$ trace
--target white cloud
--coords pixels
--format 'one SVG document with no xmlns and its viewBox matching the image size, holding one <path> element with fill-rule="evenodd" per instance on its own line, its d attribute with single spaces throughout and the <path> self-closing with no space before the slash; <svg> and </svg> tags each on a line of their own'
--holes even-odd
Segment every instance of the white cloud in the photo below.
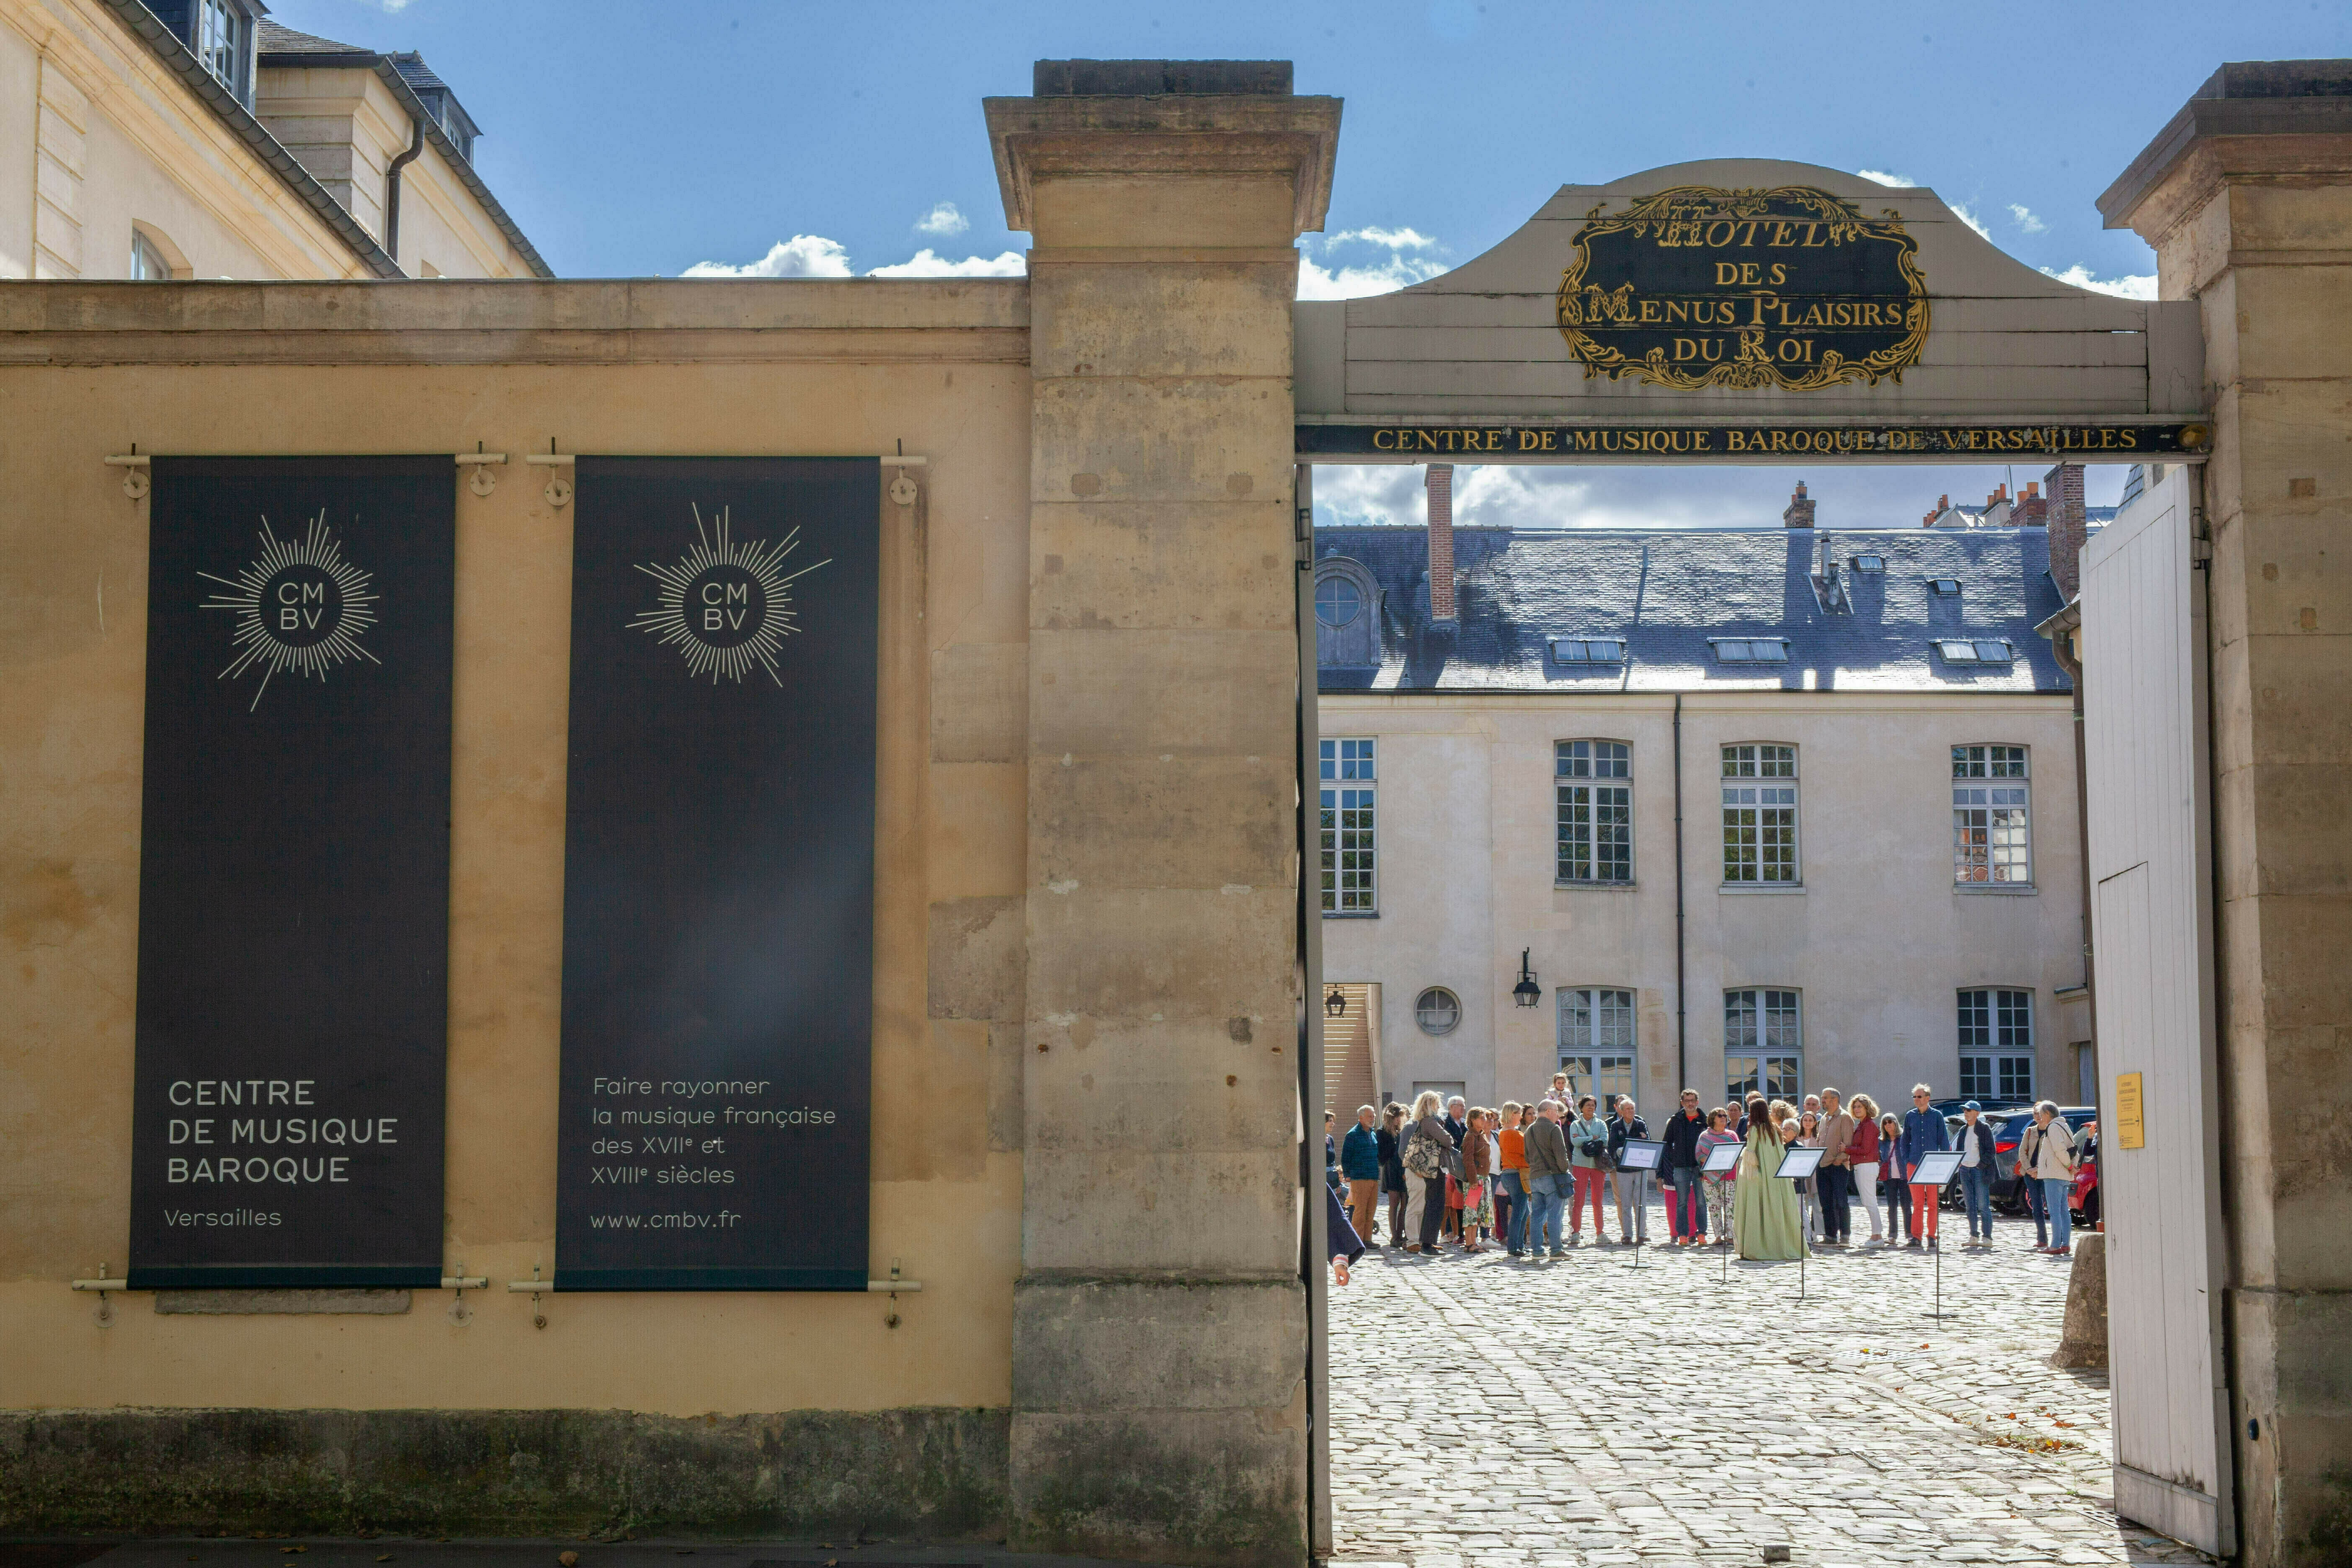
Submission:
<svg viewBox="0 0 2352 1568">
<path fill-rule="evenodd" d="M 1385 260 L 1368 266 L 1345 266 L 1329 270 L 1307 256 L 1301 258 L 1297 297 L 1304 300 L 1330 300 L 1360 298 L 1389 292 L 1436 277 L 1450 269 L 1445 265 L 1422 258 L 1393 255 Z"/>
<path fill-rule="evenodd" d="M 1955 203 L 1951 209 L 1964 223 L 1982 237 L 1990 241 L 1991 237 L 1988 226 L 1967 204 Z"/>
<path fill-rule="evenodd" d="M 2026 233 L 2040 233 L 2046 229 L 2046 223 L 2022 205 L 2010 204 L 2009 210 L 2020 227 Z"/>
<path fill-rule="evenodd" d="M 1007 250 L 992 258 L 971 255 L 961 260 L 950 260 L 926 247 L 908 261 L 871 268 L 866 276 L 887 278 L 925 278 L 1024 277 L 1025 258 L 1020 251 Z"/>
<path fill-rule="evenodd" d="M 1916 187 L 1917 182 L 1908 176 L 1868 169 L 1855 171 L 1861 176 L 1885 185 L 1902 188 Z"/>
<path fill-rule="evenodd" d="M 2077 264 L 2062 272 L 2044 266 L 2039 269 L 2046 275 L 2071 286 L 2135 300 L 2152 300 L 2158 297 L 2158 278 L 2154 275 L 2127 275 L 2104 279 L 2095 278 L 2086 267 Z"/>
<path fill-rule="evenodd" d="M 960 235 L 968 231 L 971 225 L 952 201 L 940 202 L 912 226 L 919 232 L 946 237 Z"/>
<path fill-rule="evenodd" d="M 1411 227 L 1366 226 L 1326 235 L 1320 246 L 1326 254 L 1343 244 L 1376 247 L 1390 252 L 1384 259 L 1363 263 L 1343 263 L 1334 267 L 1302 255 L 1297 298 L 1307 300 L 1352 299 L 1385 293 L 1427 280 L 1450 269 L 1449 265 L 1424 255 L 1406 255 L 1407 251 L 1444 250 L 1439 241 Z"/>
<path fill-rule="evenodd" d="M 788 241 L 777 243 L 759 260 L 740 267 L 708 260 L 688 268 L 681 276 L 691 278 L 845 278 L 852 275 L 845 247 L 833 239 L 813 235 L 796 235 Z"/>
<path fill-rule="evenodd" d="M 1410 227 L 1393 228 L 1369 226 L 1359 229 L 1344 230 L 1326 236 L 1323 244 L 1326 249 L 1344 243 L 1361 242 L 1394 250 L 1432 248 L 1438 246 L 1434 239 Z"/>
</svg>

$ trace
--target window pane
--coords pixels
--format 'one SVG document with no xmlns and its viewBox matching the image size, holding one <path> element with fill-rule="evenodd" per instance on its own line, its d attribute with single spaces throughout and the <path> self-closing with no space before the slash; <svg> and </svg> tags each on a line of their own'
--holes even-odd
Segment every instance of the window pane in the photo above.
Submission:
<svg viewBox="0 0 2352 1568">
<path fill-rule="evenodd" d="M 1323 578 L 1316 587 L 1315 603 L 1318 618 L 1326 626 L 1337 628 L 1350 623 L 1360 610 L 1362 595 L 1357 585 L 1347 577 L 1335 574 Z"/>
<path fill-rule="evenodd" d="M 1736 1106 L 1743 1103 L 1747 1096 L 1759 1090 L 1760 1080 L 1759 1073 L 1759 1058 L 1752 1055 L 1726 1055 L 1727 1101 Z"/>
<path fill-rule="evenodd" d="M 1983 1056 L 1962 1056 L 1959 1060 L 1959 1093 L 1965 1099 L 1990 1100 L 1993 1095 L 1993 1080 L 1990 1058 Z"/>
<path fill-rule="evenodd" d="M 1592 790 L 1590 785 L 1564 784 L 1558 786 L 1558 879 L 1563 880 L 1588 880 L 1593 877 L 1592 847 Z"/>
<path fill-rule="evenodd" d="M 2029 1057 L 2004 1057 L 1998 1059 L 1999 1083 L 1998 1097 L 2013 1104 L 2030 1101 L 2034 1098 L 2032 1067 L 2032 1058 Z"/>
<path fill-rule="evenodd" d="M 1726 1015 L 1725 1036 L 1727 1049 L 1754 1050 L 1759 1044 L 1758 1023 L 1758 993 L 1752 990 L 1727 991 L 1725 995 Z"/>
<path fill-rule="evenodd" d="M 1801 1093 L 1801 1059 L 1794 1056 L 1768 1056 L 1764 1060 L 1762 1071 L 1763 1091 L 1768 1096 L 1797 1103 Z"/>
</svg>

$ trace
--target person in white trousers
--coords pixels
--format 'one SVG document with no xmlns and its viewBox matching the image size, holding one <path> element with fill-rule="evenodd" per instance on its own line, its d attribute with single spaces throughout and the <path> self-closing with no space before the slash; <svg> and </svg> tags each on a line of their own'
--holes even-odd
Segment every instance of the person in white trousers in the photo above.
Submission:
<svg viewBox="0 0 2352 1568">
<path fill-rule="evenodd" d="M 1874 1100 L 1865 1093 L 1857 1093 L 1852 1100 L 1851 1111 L 1855 1122 L 1855 1135 L 1850 1147 L 1855 1193 L 1869 1220 L 1871 1244 L 1884 1242 L 1878 1197 L 1878 1181 L 1881 1169 L 1879 1120 L 1881 1113 Z M 1863 1157 L 1866 1148 L 1871 1157 Z"/>
</svg>

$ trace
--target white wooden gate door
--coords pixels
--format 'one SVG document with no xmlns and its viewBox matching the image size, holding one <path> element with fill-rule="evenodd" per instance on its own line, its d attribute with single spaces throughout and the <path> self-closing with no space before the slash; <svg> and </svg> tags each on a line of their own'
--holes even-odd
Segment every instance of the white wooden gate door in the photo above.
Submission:
<svg viewBox="0 0 2352 1568">
<path fill-rule="evenodd" d="M 2083 577 L 2087 793 L 2094 899 L 2103 1205 L 2105 1215 L 2116 1511 L 2217 1555 L 2235 1551 L 2222 1322 L 2225 1267 L 2220 1192 L 2205 664 L 2204 587 L 2191 556 L 2197 470 L 2176 467 L 2087 546 Z M 2140 1082 L 2144 1146 L 2127 1149 L 2117 1109 L 2118 1081 L 2131 1074 Z"/>
</svg>

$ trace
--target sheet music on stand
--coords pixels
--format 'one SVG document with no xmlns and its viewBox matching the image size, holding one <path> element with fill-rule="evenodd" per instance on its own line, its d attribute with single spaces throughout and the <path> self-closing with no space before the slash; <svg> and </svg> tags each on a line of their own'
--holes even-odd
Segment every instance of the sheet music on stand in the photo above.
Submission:
<svg viewBox="0 0 2352 1568">
<path fill-rule="evenodd" d="M 1662 1141 L 1628 1138 L 1617 1156 L 1616 1166 L 1621 1173 L 1646 1173 L 1656 1172 L 1662 1161 L 1664 1146 Z M 1635 1254 L 1632 1268 L 1641 1268 L 1642 1237 L 1646 1228 L 1646 1214 L 1640 1211 L 1646 1205 L 1636 1205 L 1635 1223 Z"/>
<path fill-rule="evenodd" d="M 1959 1168 L 1963 1154 L 1961 1151 L 1942 1151 L 1924 1153 L 1910 1174 L 1911 1185 L 1931 1187 L 1937 1195 L 1930 1202 L 1940 1202 L 1942 1189 L 1949 1183 Z M 1934 1309 L 1927 1316 L 1939 1321 L 1948 1316 L 1940 1310 L 1940 1249 L 1931 1237 L 1929 1246 L 1934 1261 Z"/>
<path fill-rule="evenodd" d="M 1784 1148 L 1780 1165 L 1775 1173 L 1775 1178 L 1793 1182 L 1813 1176 L 1827 1151 L 1822 1147 L 1792 1146 Z M 1801 1205 L 1799 1221 L 1800 1259 L 1801 1267 L 1799 1301 L 1805 1300 L 1806 1263 L 1811 1249 L 1811 1238 L 1806 1235 Z"/>
<path fill-rule="evenodd" d="M 1701 1168 L 1703 1175 L 1733 1176 L 1745 1152 L 1744 1144 L 1735 1142 L 1721 1145 L 1713 1150 Z M 1730 1254 L 1735 1248 L 1735 1237 L 1727 1231 L 1720 1239 L 1721 1267 L 1719 1272 L 1719 1284 L 1727 1285 L 1727 1269 Z"/>
</svg>

